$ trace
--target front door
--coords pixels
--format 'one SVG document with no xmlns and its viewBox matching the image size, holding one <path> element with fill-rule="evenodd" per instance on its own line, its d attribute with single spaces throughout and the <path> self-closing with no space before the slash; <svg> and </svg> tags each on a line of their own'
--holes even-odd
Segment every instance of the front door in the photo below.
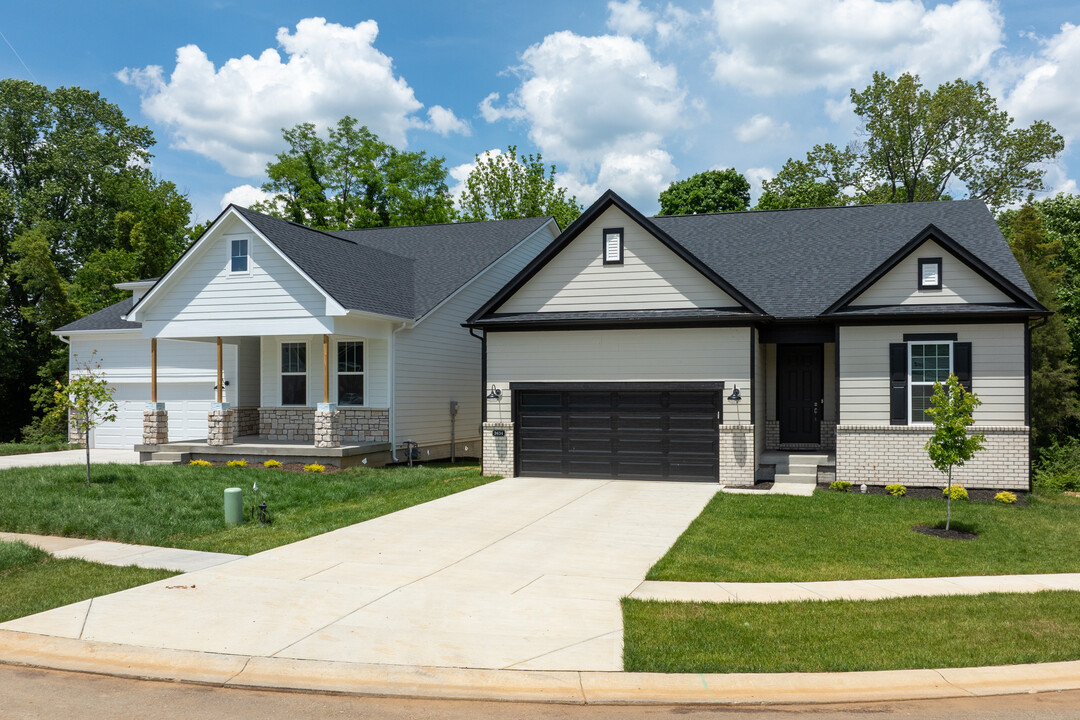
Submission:
<svg viewBox="0 0 1080 720">
<path fill-rule="evenodd" d="M 823 409 L 824 346 L 820 344 L 804 345 L 788 345 L 782 344 L 777 346 L 777 404 L 779 423 L 780 444 L 820 444 L 820 421 Z"/>
</svg>

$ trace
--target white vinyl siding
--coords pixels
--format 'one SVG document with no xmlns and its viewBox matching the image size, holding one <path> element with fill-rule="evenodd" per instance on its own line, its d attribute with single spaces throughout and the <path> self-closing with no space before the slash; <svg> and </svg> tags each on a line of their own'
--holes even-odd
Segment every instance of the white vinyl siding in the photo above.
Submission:
<svg viewBox="0 0 1080 720">
<path fill-rule="evenodd" d="M 511 297 L 496 310 L 500 313 L 689 308 L 735 307 L 738 303 L 618 209 L 610 207 Z M 603 228 L 623 228 L 623 262 L 619 264 L 603 264 Z"/>
<path fill-rule="evenodd" d="M 889 344 L 903 342 L 904 333 L 957 333 L 959 342 L 972 342 L 972 389 L 984 403 L 974 413 L 975 425 L 1023 425 L 1025 416 L 1024 328 L 1022 323 L 1008 324 L 976 324 L 840 327 L 840 425 L 890 425 L 889 368 Z"/>
<path fill-rule="evenodd" d="M 1010 298 L 944 248 L 931 240 L 928 240 L 851 302 L 852 306 L 904 305 L 915 304 L 1002 303 L 1011 302 Z M 919 290 L 918 262 L 920 258 L 942 258 L 942 287 L 938 289 Z"/>
<path fill-rule="evenodd" d="M 482 343 L 460 324 L 503 287 L 555 238 L 546 226 L 499 261 L 413 329 L 401 330 L 395 337 L 396 370 L 395 414 L 397 440 L 412 439 L 423 445 L 448 443 L 450 435 L 449 402 L 454 399 L 459 403 L 455 432 L 457 442 L 469 441 L 478 442 L 483 398 L 481 387 Z M 470 446 L 469 454 L 479 455 L 479 445 Z M 369 352 L 369 359 L 377 353 Z"/>
<path fill-rule="evenodd" d="M 673 329 L 491 332 L 488 337 L 488 381 L 504 389 L 504 399 L 488 403 L 489 420 L 510 421 L 509 382 L 548 382 L 725 381 L 724 424 L 750 424 L 750 328 L 677 328 Z M 743 399 L 738 404 L 726 399 L 737 384 Z"/>
<path fill-rule="evenodd" d="M 261 338 L 261 407 L 281 407 L 281 343 L 286 342 L 307 342 L 307 407 L 315 407 L 323 398 L 322 365 L 322 335 L 305 335 L 301 336 L 265 336 Z M 365 408 L 388 408 L 387 387 L 387 340 L 345 336 L 331 336 L 330 359 L 330 402 L 337 402 L 337 368 L 336 341 L 362 341 L 365 346 Z"/>
</svg>

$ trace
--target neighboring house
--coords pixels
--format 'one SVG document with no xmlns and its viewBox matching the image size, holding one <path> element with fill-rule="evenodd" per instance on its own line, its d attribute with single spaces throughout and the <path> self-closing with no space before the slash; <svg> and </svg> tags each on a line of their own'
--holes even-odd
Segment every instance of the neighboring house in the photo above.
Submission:
<svg viewBox="0 0 1080 720">
<path fill-rule="evenodd" d="M 974 413 L 975 428 L 986 435 L 986 449 L 953 474 L 968 487 L 1029 487 L 1030 319 L 1049 313 L 1035 298 L 988 209 L 976 200 L 646 218 L 610 190 L 469 319 L 468 327 L 485 330 L 484 469 L 488 474 L 704 480 L 742 487 L 772 476 L 772 466 L 793 463 L 791 452 L 811 452 L 819 476 L 869 484 L 935 485 L 943 481 L 922 448 L 932 431 L 926 414 L 933 383 L 953 373 L 984 402 Z"/>
<path fill-rule="evenodd" d="M 303 457 L 305 447 L 323 449 L 310 455 L 337 464 L 391 459 L 406 440 L 416 442 L 423 459 L 450 456 L 453 437 L 457 455 L 476 455 L 481 421 L 481 341 L 460 324 L 550 243 L 560 230 L 551 218 L 323 232 L 230 205 L 161 279 L 117 286 L 133 290 L 133 297 L 54 331 L 71 345 L 72 369 L 94 349 L 121 408 L 116 422 L 99 425 L 90 439 L 92 446 L 138 448 L 147 454 L 166 447 L 197 457 L 201 454 L 259 456 L 253 442 L 298 446 L 289 451 Z"/>
</svg>

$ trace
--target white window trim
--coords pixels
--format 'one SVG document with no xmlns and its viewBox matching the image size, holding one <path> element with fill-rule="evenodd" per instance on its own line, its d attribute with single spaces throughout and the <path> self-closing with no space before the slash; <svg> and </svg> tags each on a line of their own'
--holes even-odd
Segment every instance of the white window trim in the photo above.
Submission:
<svg viewBox="0 0 1080 720">
<path fill-rule="evenodd" d="M 940 345 L 944 344 L 949 346 L 949 375 L 953 375 L 955 354 L 952 340 L 919 340 L 908 342 L 907 363 L 907 409 L 908 425 L 927 426 L 933 426 L 932 422 L 928 420 L 914 421 L 912 396 L 915 383 L 912 379 L 912 346 L 917 345 Z M 935 383 L 929 383 L 925 381 L 918 381 L 919 386 L 931 386 Z"/>
<path fill-rule="evenodd" d="M 251 276 L 253 264 L 253 252 L 252 254 L 254 240 L 253 236 L 246 234 L 232 234 L 225 236 L 226 268 L 226 274 L 229 276 Z M 242 271 L 233 271 L 232 266 L 232 243 L 237 240 L 246 240 L 247 244 L 247 269 Z"/>
<path fill-rule="evenodd" d="M 342 339 L 335 339 L 335 359 L 331 366 L 331 371 L 335 401 L 342 407 L 355 408 L 364 408 L 370 406 L 369 400 L 368 381 L 368 341 L 363 338 L 346 338 Z M 338 393 L 338 378 L 339 374 L 337 358 L 337 351 L 340 343 L 359 342 L 362 346 L 362 365 L 364 369 L 361 373 L 344 373 L 347 375 L 361 375 L 363 380 L 363 389 L 364 403 L 360 405 L 346 405 L 341 402 Z"/>
<path fill-rule="evenodd" d="M 277 382 L 278 406 L 285 408 L 293 408 L 312 407 L 308 402 L 308 397 L 310 394 L 310 383 L 309 370 L 307 367 L 309 359 L 307 351 L 310 344 L 307 340 L 299 339 L 283 339 L 279 341 L 277 351 L 277 361 L 278 373 Z M 284 344 L 302 344 L 305 348 L 305 371 L 302 373 L 293 372 L 285 373 L 282 362 L 282 353 Z M 286 375 L 294 376 L 299 375 L 304 375 L 305 401 L 303 404 L 293 404 L 285 405 L 283 395 L 282 378 Z"/>
</svg>

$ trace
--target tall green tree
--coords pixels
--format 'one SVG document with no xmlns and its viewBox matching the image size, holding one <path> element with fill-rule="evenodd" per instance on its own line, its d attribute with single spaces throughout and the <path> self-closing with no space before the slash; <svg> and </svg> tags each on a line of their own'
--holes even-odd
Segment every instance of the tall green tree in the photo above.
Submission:
<svg viewBox="0 0 1080 720">
<path fill-rule="evenodd" d="M 733 168 L 705 171 L 672 183 L 659 196 L 660 209 L 659 215 L 675 215 L 740 211 L 748 209 L 750 204 L 750 184 L 744 176 Z"/>
<path fill-rule="evenodd" d="M 147 168 L 154 139 L 149 128 L 131 124 L 119 108 L 97 94 L 76 87 L 52 89 L 23 80 L 0 79 L 0 358 L 0 406 L 0 439 L 13 439 L 32 416 L 32 388 L 59 378 L 66 367 L 65 347 L 48 333 L 58 325 L 119 299 L 110 285 L 113 281 L 137 279 L 144 272 L 171 261 L 184 236 L 191 207 L 170 183 L 159 182 Z M 98 266 L 109 273 L 80 273 L 96 257 Z M 48 378 L 38 374 L 45 367 Z M 113 253 L 119 247 L 126 254 Z"/>
<path fill-rule="evenodd" d="M 320 137 L 314 124 L 305 122 L 282 132 L 288 148 L 267 165 L 268 180 L 261 188 L 272 195 L 271 199 L 253 205 L 253 209 L 320 229 L 344 229 L 442 223 L 454 220 L 454 210 L 447 183 L 448 172 L 443 158 L 430 158 L 423 152 L 402 151 L 382 141 L 365 126 L 359 126 L 354 118 L 346 116 L 327 131 L 327 139 Z"/>
<path fill-rule="evenodd" d="M 895 80 L 877 71 L 871 84 L 861 92 L 851 89 L 851 102 L 862 123 L 857 139 L 842 149 L 830 144 L 814 146 L 804 161 L 789 160 L 782 171 L 766 187 L 765 207 L 796 206 L 805 201 L 815 202 L 820 191 L 835 204 L 933 201 L 946 199 L 951 186 L 962 186 L 970 197 L 978 197 L 994 209 L 1020 201 L 1026 194 L 1043 189 L 1043 162 L 1055 158 L 1064 147 L 1064 139 L 1045 121 L 1037 121 L 1025 128 L 1017 127 L 981 82 L 971 83 L 961 79 L 944 83 L 933 92 L 923 87 L 917 75 L 905 73 Z"/>
<path fill-rule="evenodd" d="M 566 189 L 557 185 L 555 180 L 557 172 L 555 164 L 545 167 L 541 153 L 518 156 L 516 145 L 510 145 L 505 153 L 489 154 L 483 158 L 476 156 L 474 169 L 469 173 L 460 202 L 462 220 L 471 221 L 551 216 L 564 229 L 581 214 L 582 210 L 575 196 L 567 194 Z"/>
</svg>

